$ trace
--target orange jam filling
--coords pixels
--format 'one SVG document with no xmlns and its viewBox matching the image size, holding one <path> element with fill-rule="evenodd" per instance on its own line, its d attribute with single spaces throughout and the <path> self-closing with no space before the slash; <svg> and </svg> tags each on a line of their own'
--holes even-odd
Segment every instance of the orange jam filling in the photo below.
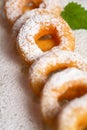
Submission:
<svg viewBox="0 0 87 130">
<path fill-rule="evenodd" d="M 31 10 L 37 7 L 35 5 L 32 1 L 31 3 L 26 4 L 23 8 L 23 10 L 22 8 L 23 13 L 29 10 Z"/>
<path fill-rule="evenodd" d="M 52 35 L 48 35 L 43 37 L 42 37 L 36 41 L 36 42 L 38 46 L 42 51 L 46 51 L 51 49 L 52 48 L 56 45 L 56 41 L 55 41 L 54 37 L 50 36 Z"/>
<path fill-rule="evenodd" d="M 53 27 L 53 25 L 46 26 L 42 24 L 42 25 L 38 33 L 38 35 L 37 33 L 34 37 L 35 41 L 39 48 L 43 51 L 47 51 L 54 47 L 54 46 L 58 46 L 61 42 L 60 41 L 60 37 L 59 39 L 58 34 L 55 27 Z"/>
<path fill-rule="evenodd" d="M 66 92 L 62 94 L 59 98 L 59 101 L 68 100 L 69 101 L 75 98 L 76 97 L 80 97 L 84 95 L 86 92 L 87 94 L 87 88 L 85 86 L 81 86 L 77 87 L 79 86 L 76 86 L 68 88 Z M 61 94 L 62 90 L 62 88 L 60 91 Z M 66 89 L 66 84 L 65 87 Z M 64 87 L 63 88 L 64 90 Z M 82 90 L 82 88 L 83 88 L 83 89 Z"/>
<path fill-rule="evenodd" d="M 80 117 L 78 114 L 78 122 L 77 129 L 80 130 L 87 130 L 87 113 L 83 115 Z M 77 108 L 77 110 L 78 110 L 78 109 Z"/>
<path fill-rule="evenodd" d="M 39 8 L 39 6 L 42 1 L 43 0 L 35 0 L 30 2 L 27 0 L 25 0 L 25 5 L 22 9 L 23 13 L 29 10 L 36 9 L 34 8 Z"/>
</svg>

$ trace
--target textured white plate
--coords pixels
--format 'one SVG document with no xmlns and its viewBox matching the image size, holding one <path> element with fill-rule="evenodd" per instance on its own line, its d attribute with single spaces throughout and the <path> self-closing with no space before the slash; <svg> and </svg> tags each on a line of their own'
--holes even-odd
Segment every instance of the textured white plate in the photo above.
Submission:
<svg viewBox="0 0 87 130">
<path fill-rule="evenodd" d="M 0 1 L 0 101 L 0 130 L 45 130 L 45 128 L 43 128 L 43 124 L 41 120 L 41 117 L 39 113 L 39 105 L 36 100 L 32 93 L 28 87 L 27 74 L 28 66 L 23 63 L 20 58 L 16 50 L 15 45 L 11 37 L 11 32 L 6 22 L 1 16 L 1 10 L 2 10 L 1 6 L 3 1 L 1 0 Z M 76 30 L 78 31 L 74 31 L 76 39 L 76 47 L 75 51 L 79 52 L 83 57 L 86 61 L 87 59 L 87 30 Z M 76 1 L 80 3 L 87 9 L 87 0 L 73 0 L 74 1 Z M 60 0 L 62 4 L 61 6 L 63 7 L 70 1 L 72 1 L 72 0 Z"/>
</svg>

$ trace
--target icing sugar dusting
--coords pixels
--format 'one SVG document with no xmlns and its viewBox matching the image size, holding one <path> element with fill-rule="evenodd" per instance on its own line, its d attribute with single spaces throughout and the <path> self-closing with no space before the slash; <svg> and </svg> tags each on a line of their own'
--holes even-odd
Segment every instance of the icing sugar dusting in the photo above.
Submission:
<svg viewBox="0 0 87 130">
<path fill-rule="evenodd" d="M 22 8 L 21 10 L 22 6 L 24 6 L 24 1 L 21 2 L 21 0 L 15 0 L 17 1 L 13 0 L 7 0 L 5 4 L 6 16 L 7 14 L 8 19 L 12 21 L 13 23 L 22 13 Z M 21 3 L 21 4 L 20 5 L 20 3 Z"/>
<path fill-rule="evenodd" d="M 76 124 L 76 123 L 79 119 L 78 118 L 82 116 L 83 119 L 85 117 L 83 116 L 84 114 L 87 118 L 87 101 L 86 103 L 87 99 L 87 94 L 79 98 L 77 98 L 75 99 L 66 106 L 61 113 L 60 117 L 59 115 L 59 120 L 58 124 L 60 124 L 58 126 L 59 130 L 63 130 L 65 128 L 67 130 L 67 128 L 70 128 Z"/>
<path fill-rule="evenodd" d="M 37 2 L 36 4 L 34 0 L 30 1 L 31 0 L 21 0 L 23 1 L 19 0 L 7 0 L 5 3 L 5 8 L 6 14 L 8 19 L 12 22 L 16 21 L 23 13 L 23 7 L 27 5 L 28 3 L 33 2 L 34 2 L 35 5 L 37 5 Z M 41 2 L 40 1 L 38 6 L 40 7 L 38 8 L 45 8 L 49 10 L 53 10 L 54 9 L 55 11 L 55 8 L 58 8 L 59 11 L 60 6 L 59 8 L 60 3 L 59 5 L 59 0 L 54 0 L 56 1 L 50 0 L 51 1 L 47 0 L 42 0 L 44 1 L 40 0 Z M 46 6 L 41 6 L 41 5 L 45 5 Z"/>
<path fill-rule="evenodd" d="M 26 21 L 27 20 L 33 16 L 34 17 L 36 15 L 43 14 L 47 14 L 49 12 L 47 10 L 38 8 L 39 9 L 34 9 L 30 11 L 28 11 L 21 16 L 14 24 L 12 29 L 13 31 L 13 35 L 16 36 L 17 36 L 17 35 L 19 31 L 22 26 Z"/>
<path fill-rule="evenodd" d="M 39 57 L 43 54 L 43 52 L 36 44 L 34 38 L 35 35 L 39 33 L 41 28 L 46 28 L 48 31 L 51 25 L 55 29 L 56 29 L 57 36 L 59 37 L 61 42 L 60 43 L 58 47 L 62 49 L 68 50 L 72 50 L 71 44 L 72 45 L 74 46 L 74 38 L 71 30 L 67 23 L 60 17 L 57 18 L 53 15 L 48 13 L 46 14 L 39 14 L 35 16 L 34 16 L 27 20 L 20 30 L 17 38 L 17 43 L 19 44 L 17 44 L 19 49 L 25 57 L 25 60 L 29 62 L 30 61 L 34 60 Z M 43 35 L 45 35 L 44 33 Z"/>
<path fill-rule="evenodd" d="M 36 62 L 34 62 L 29 71 L 29 78 L 31 85 L 31 86 L 34 90 L 38 90 L 39 93 L 40 91 L 40 90 L 43 86 L 47 79 L 50 74 L 51 73 L 55 71 L 59 71 L 57 70 L 62 69 L 68 67 L 76 67 L 82 70 L 87 71 L 87 62 L 84 61 L 80 55 L 77 55 L 79 54 L 71 51 L 68 51 L 60 50 L 56 47 L 54 48 L 53 49 L 49 51 L 44 53 L 44 55 L 39 58 Z"/>
<path fill-rule="evenodd" d="M 42 112 L 44 117 L 45 115 L 45 118 L 50 118 L 55 117 L 60 109 L 60 107 L 61 107 L 59 102 L 58 101 L 60 96 L 64 94 L 69 88 L 74 88 L 74 85 L 77 85 L 79 88 L 81 84 L 82 88 L 84 86 L 87 87 L 87 72 L 82 71 L 75 68 L 68 68 L 61 72 L 56 72 L 58 73 L 53 74 L 53 76 L 50 76 L 52 77 L 48 80 L 43 89 L 41 102 Z M 77 83 L 78 81 L 78 85 Z M 82 85 L 83 83 L 83 86 Z M 78 92 L 79 94 L 79 91 Z"/>
</svg>

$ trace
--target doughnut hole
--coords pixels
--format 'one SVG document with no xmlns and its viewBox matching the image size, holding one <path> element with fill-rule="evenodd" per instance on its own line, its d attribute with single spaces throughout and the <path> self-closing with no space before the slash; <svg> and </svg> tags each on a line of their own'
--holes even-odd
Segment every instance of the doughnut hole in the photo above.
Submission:
<svg viewBox="0 0 87 130">
<path fill-rule="evenodd" d="M 69 101 L 75 98 L 80 97 L 87 93 L 87 86 L 84 84 L 80 84 L 82 85 L 78 86 L 78 82 L 75 81 L 75 85 L 73 87 L 73 83 L 70 84 L 70 82 L 69 82 L 70 86 L 72 84 L 72 86 L 68 88 L 65 92 L 66 93 L 61 94 L 61 95 L 58 99 L 60 103 L 61 106 L 64 105 Z M 66 86 L 66 84 L 63 85 Z M 60 91 L 62 91 L 61 89 Z M 80 82 L 80 81 L 79 80 L 79 82 Z"/>
<path fill-rule="evenodd" d="M 36 34 L 34 38 L 35 38 L 35 41 L 39 48 L 44 52 L 49 50 L 55 46 L 58 46 L 60 44 L 60 40 L 57 33 L 56 29 L 54 28 L 50 25 L 49 27 L 45 27 L 41 29 L 40 30 L 38 34 Z"/>
<path fill-rule="evenodd" d="M 39 8 L 40 3 L 41 5 L 42 0 L 36 0 L 38 1 L 34 0 L 25 0 L 25 4 L 22 10 L 23 12 L 24 13 L 29 10 L 36 9 L 34 8 Z"/>
</svg>

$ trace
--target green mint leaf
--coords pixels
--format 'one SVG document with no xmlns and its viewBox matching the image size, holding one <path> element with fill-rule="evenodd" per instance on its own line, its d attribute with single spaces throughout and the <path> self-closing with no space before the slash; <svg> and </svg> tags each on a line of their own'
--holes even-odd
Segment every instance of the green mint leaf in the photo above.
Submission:
<svg viewBox="0 0 87 130">
<path fill-rule="evenodd" d="M 66 20 L 64 21 L 68 21 L 67 22 L 73 30 L 78 29 L 87 29 L 87 10 L 86 10 L 82 7 L 80 7 L 82 6 L 78 4 L 73 2 L 70 2 L 69 4 L 65 6 L 64 11 L 61 12 L 61 16 L 64 17 L 62 18 Z"/>
</svg>

